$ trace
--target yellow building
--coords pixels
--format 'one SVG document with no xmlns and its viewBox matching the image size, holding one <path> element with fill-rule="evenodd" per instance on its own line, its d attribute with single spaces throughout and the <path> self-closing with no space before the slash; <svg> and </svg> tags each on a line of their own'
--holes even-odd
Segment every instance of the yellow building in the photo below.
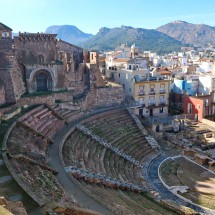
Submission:
<svg viewBox="0 0 215 215">
<path fill-rule="evenodd" d="M 134 107 L 135 113 L 135 114 L 147 117 L 152 116 L 164 116 L 168 115 L 169 93 L 170 84 L 170 80 L 167 80 L 159 78 L 152 77 L 147 80 L 142 80 L 144 81 L 138 80 L 136 79 L 134 83 L 133 96 L 133 97 L 136 102 L 136 106 Z"/>
</svg>

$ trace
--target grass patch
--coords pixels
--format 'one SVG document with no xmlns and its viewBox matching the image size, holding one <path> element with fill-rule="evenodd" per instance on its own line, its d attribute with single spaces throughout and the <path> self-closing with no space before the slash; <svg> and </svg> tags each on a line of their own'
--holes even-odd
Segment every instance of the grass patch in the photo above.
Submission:
<svg viewBox="0 0 215 215">
<path fill-rule="evenodd" d="M 203 195 L 194 191 L 190 190 L 186 193 L 180 193 L 180 195 L 186 198 L 191 200 L 193 202 L 204 207 L 211 208 L 209 209 L 215 210 L 215 197 L 213 198 L 211 198 L 205 195 Z"/>
<path fill-rule="evenodd" d="M 94 127 L 92 130 L 93 134 L 100 136 L 104 135 L 103 134 L 103 131 L 99 128 L 98 127 Z"/>
<path fill-rule="evenodd" d="M 178 194 L 182 196 L 196 204 L 215 210 L 215 187 L 214 189 L 215 184 L 214 180 L 215 176 L 200 166 L 188 160 L 183 157 L 180 157 L 173 160 L 171 159 L 164 161 L 160 168 L 160 173 L 163 180 L 168 186 L 185 186 L 189 187 L 186 192 L 182 193 L 179 190 Z"/>
</svg>

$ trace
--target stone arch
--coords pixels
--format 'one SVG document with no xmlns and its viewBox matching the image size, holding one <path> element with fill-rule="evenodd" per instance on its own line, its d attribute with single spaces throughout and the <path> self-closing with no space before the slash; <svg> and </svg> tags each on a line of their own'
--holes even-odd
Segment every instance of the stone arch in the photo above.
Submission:
<svg viewBox="0 0 215 215">
<path fill-rule="evenodd" d="M 38 68 L 34 70 L 33 70 L 31 74 L 30 73 L 29 84 L 29 91 L 30 93 L 35 92 L 52 91 L 54 89 L 55 85 L 54 80 L 55 80 L 52 71 L 51 71 L 47 68 Z"/>
<path fill-rule="evenodd" d="M 48 72 L 45 70 L 40 70 L 36 72 L 34 76 L 34 79 L 33 79 L 36 91 L 37 92 L 47 91 L 51 91 L 52 89 L 52 85 L 53 85 L 51 76 L 50 76 L 49 72 Z"/>
</svg>

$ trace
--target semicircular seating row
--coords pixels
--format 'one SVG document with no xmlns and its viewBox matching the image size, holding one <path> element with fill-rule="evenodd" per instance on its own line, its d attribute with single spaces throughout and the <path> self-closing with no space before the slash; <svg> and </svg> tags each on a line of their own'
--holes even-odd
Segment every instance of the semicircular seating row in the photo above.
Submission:
<svg viewBox="0 0 215 215">
<path fill-rule="evenodd" d="M 36 108 L 34 109 L 27 114 L 22 117 L 21 120 L 23 123 L 29 126 L 34 130 L 40 133 L 46 137 L 51 139 L 53 135 L 65 125 L 65 121 L 63 120 L 57 115 L 48 107 L 44 106 L 40 106 L 42 107 Z"/>
<path fill-rule="evenodd" d="M 99 144 L 94 140 L 80 131 L 76 129 L 65 142 L 63 149 L 63 154 L 65 165 L 88 171 L 92 173 L 104 175 L 108 176 L 114 179 L 133 184 L 142 185 L 141 179 L 142 177 L 142 169 L 105 147 Z M 127 111 L 115 111 L 108 114 L 91 118 L 82 124 L 98 135 L 108 140 L 112 146 L 129 155 L 142 163 L 147 157 L 152 155 L 154 151 L 151 147 L 130 116 Z"/>
</svg>

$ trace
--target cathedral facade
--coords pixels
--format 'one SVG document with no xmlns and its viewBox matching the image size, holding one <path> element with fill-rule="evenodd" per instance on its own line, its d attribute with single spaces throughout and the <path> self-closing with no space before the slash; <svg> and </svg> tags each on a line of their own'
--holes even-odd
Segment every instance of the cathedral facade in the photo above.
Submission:
<svg viewBox="0 0 215 215">
<path fill-rule="evenodd" d="M 1 23 L 0 24 L 0 105 L 5 103 L 14 104 L 27 95 L 36 95 L 49 92 L 69 92 L 68 102 L 75 94 L 80 94 L 87 91 L 91 92 L 91 97 L 99 98 L 99 95 L 92 96 L 93 95 L 92 91 L 98 94 L 101 92 L 100 88 L 105 88 L 106 84 L 102 78 L 98 65 L 98 54 L 95 52 L 90 52 L 72 44 L 66 42 L 57 38 L 57 34 L 31 33 L 20 33 L 12 39 L 12 29 Z M 122 95 L 117 94 L 116 97 L 121 99 Z M 103 89 L 102 92 L 106 94 L 107 89 Z M 124 91 L 120 91 L 121 94 Z"/>
<path fill-rule="evenodd" d="M 12 29 L 1 23 L 0 24 L 0 71 L 1 75 L 0 80 L 1 103 L 5 102 L 12 103 L 16 102 L 22 95 L 50 91 L 59 91 L 75 89 L 77 84 L 83 81 L 82 72 L 79 68 L 83 61 L 83 49 L 79 47 L 58 39 L 56 38 L 57 34 L 29 33 L 20 33 L 12 39 Z M 15 89 L 9 89 L 9 86 Z M 81 74 L 77 74 L 78 70 Z"/>
</svg>

